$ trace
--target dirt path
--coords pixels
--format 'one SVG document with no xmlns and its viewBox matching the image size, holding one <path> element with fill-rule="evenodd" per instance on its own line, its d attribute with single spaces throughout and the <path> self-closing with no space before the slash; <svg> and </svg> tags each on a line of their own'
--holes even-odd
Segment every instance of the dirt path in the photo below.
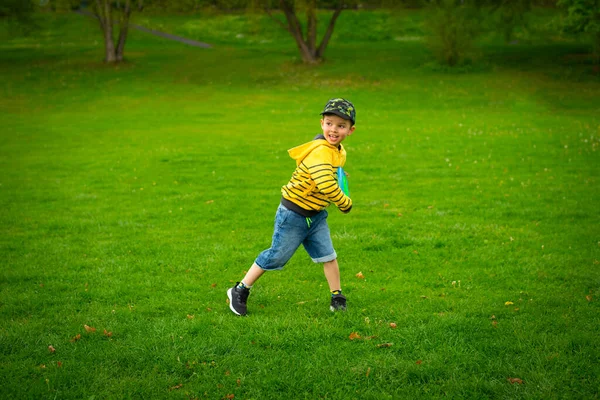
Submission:
<svg viewBox="0 0 600 400">
<path fill-rule="evenodd" d="M 191 46 L 203 48 L 212 48 L 212 45 L 202 42 L 197 41 L 179 36 L 163 32 L 151 29 L 139 25 L 133 24 L 128 25 L 135 29 L 161 37 L 171 40 L 183 43 Z M 75 12 L 82 15 L 97 18 L 93 13 L 83 10 L 77 10 L 73 12 Z"/>
</svg>

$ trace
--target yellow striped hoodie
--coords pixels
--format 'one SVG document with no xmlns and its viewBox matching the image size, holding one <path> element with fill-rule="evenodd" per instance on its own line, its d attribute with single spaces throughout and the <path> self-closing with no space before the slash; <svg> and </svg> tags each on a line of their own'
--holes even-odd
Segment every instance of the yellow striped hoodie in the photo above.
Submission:
<svg viewBox="0 0 600 400">
<path fill-rule="evenodd" d="M 338 183 L 337 176 L 337 168 L 346 164 L 346 151 L 340 143 L 339 148 L 328 143 L 321 135 L 314 140 L 288 150 L 289 156 L 295 160 L 297 166 L 289 182 L 282 187 L 282 204 L 287 207 L 307 217 L 311 217 L 327 207 L 330 203 L 334 203 L 342 212 L 349 212 L 352 207 L 352 200 L 344 194 Z"/>
</svg>

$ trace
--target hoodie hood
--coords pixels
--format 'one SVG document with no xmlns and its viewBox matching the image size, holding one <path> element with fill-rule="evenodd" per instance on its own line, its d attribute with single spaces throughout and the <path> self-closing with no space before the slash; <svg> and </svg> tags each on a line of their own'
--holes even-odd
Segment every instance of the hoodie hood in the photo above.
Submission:
<svg viewBox="0 0 600 400">
<path fill-rule="evenodd" d="M 317 136 L 317 139 L 303 144 L 288 150 L 290 157 L 296 160 L 296 165 L 298 165 L 311 153 L 316 149 L 322 146 L 327 147 L 331 149 L 333 154 L 338 154 L 337 160 L 332 160 L 334 164 L 338 164 L 338 166 L 344 162 L 341 160 L 345 160 L 345 150 L 341 144 L 339 150 L 337 147 L 330 144 L 324 139 L 322 139 Z"/>
</svg>

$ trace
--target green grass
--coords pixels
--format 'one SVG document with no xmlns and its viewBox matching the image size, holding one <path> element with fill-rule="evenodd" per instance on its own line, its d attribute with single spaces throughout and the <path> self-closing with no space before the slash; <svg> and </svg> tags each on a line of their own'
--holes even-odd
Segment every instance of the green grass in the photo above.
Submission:
<svg viewBox="0 0 600 400">
<path fill-rule="evenodd" d="M 218 44 L 212 49 L 195 49 L 132 30 L 126 49 L 128 62 L 116 68 L 102 65 L 102 45 L 96 24 L 80 16 L 43 17 L 43 30 L 31 38 L 3 41 L 0 55 L 0 115 L 3 127 L 0 136 L 0 255 L 0 382 L 2 398 L 222 398 L 234 394 L 236 399 L 299 398 L 495 398 L 506 399 L 597 398 L 600 390 L 599 300 L 600 224 L 600 82 L 578 55 L 585 46 L 569 41 L 534 42 L 509 47 L 490 39 L 481 50 L 489 67 L 470 74 L 440 73 L 426 67 L 430 59 L 420 40 L 394 40 L 396 33 L 382 32 L 380 42 L 332 40 L 326 63 L 316 68 L 298 65 L 296 50 L 281 33 L 274 44 L 193 38 Z M 286 183 L 295 165 L 285 151 L 319 133 L 318 112 L 333 95 L 349 97 L 358 108 L 356 133 L 346 141 L 354 210 L 346 216 L 331 208 L 329 222 L 342 270 L 342 284 L 350 305 L 346 314 L 328 312 L 328 289 L 321 269 L 300 250 L 283 271 L 266 274 L 251 292 L 249 318 L 235 318 L 228 309 L 225 292 L 269 243 L 280 186 Z M 339 32 L 352 31 L 350 14 L 341 14 Z M 215 17 L 213 33 L 230 23 L 229 17 Z M 507 378 L 521 378 L 524 384 L 511 384 Z M 419 31 L 413 20 L 410 36 Z"/>
</svg>

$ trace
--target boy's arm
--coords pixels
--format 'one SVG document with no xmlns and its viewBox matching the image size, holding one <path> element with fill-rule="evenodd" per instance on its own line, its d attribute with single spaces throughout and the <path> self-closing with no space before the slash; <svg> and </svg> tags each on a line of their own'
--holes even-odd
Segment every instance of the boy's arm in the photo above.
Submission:
<svg viewBox="0 0 600 400">
<path fill-rule="evenodd" d="M 352 202 L 351 198 L 345 195 L 341 189 L 336 178 L 335 169 L 331 161 L 331 155 L 325 150 L 315 149 L 304 161 L 305 164 L 320 193 L 324 195 L 344 213 L 349 213 L 352 207 Z"/>
</svg>

